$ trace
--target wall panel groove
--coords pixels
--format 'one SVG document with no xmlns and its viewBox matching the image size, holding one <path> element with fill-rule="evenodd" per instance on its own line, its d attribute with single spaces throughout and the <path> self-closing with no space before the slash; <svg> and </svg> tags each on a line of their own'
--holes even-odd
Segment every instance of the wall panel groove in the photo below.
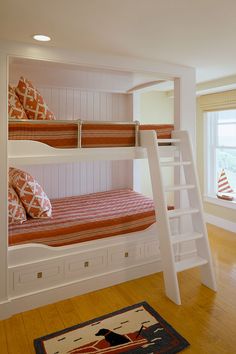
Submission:
<svg viewBox="0 0 236 354">
<path fill-rule="evenodd" d="M 56 198 L 84 194 L 118 188 L 132 188 L 132 161 L 95 161 L 93 162 L 81 162 L 77 163 L 38 166 L 24 166 L 23 168 L 35 176 L 43 187 L 50 198 Z M 52 87 L 54 88 L 44 87 L 37 87 L 44 98 L 48 105 L 53 111 L 57 119 L 62 120 L 66 119 L 70 120 L 77 119 L 87 120 L 124 121 L 132 121 L 132 97 L 131 95 L 90 91 L 74 88 Z"/>
</svg>

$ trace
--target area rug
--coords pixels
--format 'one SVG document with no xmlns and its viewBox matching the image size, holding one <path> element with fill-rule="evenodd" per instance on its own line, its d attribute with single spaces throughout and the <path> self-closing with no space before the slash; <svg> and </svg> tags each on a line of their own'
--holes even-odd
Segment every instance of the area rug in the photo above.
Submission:
<svg viewBox="0 0 236 354">
<path fill-rule="evenodd" d="M 190 344 L 178 333 L 149 305 L 145 301 L 103 316 L 45 336 L 34 340 L 35 349 L 37 354 L 79 354 L 96 353 L 115 354 L 119 353 L 148 354 L 154 354 L 161 353 L 169 354 L 178 353 Z"/>
</svg>

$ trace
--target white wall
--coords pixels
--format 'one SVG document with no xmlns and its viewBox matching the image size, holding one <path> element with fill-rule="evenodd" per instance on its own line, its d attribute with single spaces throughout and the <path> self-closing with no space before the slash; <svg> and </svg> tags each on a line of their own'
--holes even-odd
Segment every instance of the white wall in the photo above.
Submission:
<svg viewBox="0 0 236 354">
<path fill-rule="evenodd" d="M 140 118 L 142 123 L 148 123 L 165 124 L 165 123 L 169 124 L 174 123 L 174 115 L 173 98 L 170 97 L 167 92 L 154 91 L 150 91 L 140 95 Z"/>
</svg>

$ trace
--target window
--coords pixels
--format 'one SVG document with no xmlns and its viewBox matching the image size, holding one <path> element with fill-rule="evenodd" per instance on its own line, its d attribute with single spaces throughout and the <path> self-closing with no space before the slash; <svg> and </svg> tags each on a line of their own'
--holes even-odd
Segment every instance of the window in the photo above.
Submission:
<svg viewBox="0 0 236 354">
<path fill-rule="evenodd" d="M 227 195 L 234 197 L 234 201 L 236 201 L 236 109 L 229 110 L 226 110 L 210 112 L 205 113 L 206 130 L 205 147 L 206 156 L 205 165 L 205 178 L 206 176 L 205 185 L 206 196 L 215 198 L 218 192 L 218 181 L 221 174 L 225 173 L 227 179 L 231 190 L 228 187 Z"/>
</svg>

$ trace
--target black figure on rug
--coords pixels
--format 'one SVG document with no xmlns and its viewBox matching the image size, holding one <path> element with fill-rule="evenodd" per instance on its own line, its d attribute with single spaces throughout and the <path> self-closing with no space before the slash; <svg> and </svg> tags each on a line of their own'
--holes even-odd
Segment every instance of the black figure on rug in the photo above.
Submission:
<svg viewBox="0 0 236 354">
<path fill-rule="evenodd" d="M 118 334 L 108 329 L 102 328 L 94 335 L 99 336 L 104 336 L 106 341 L 111 345 L 109 346 L 114 346 L 127 343 L 131 341 L 126 337 L 126 336 Z"/>
</svg>

